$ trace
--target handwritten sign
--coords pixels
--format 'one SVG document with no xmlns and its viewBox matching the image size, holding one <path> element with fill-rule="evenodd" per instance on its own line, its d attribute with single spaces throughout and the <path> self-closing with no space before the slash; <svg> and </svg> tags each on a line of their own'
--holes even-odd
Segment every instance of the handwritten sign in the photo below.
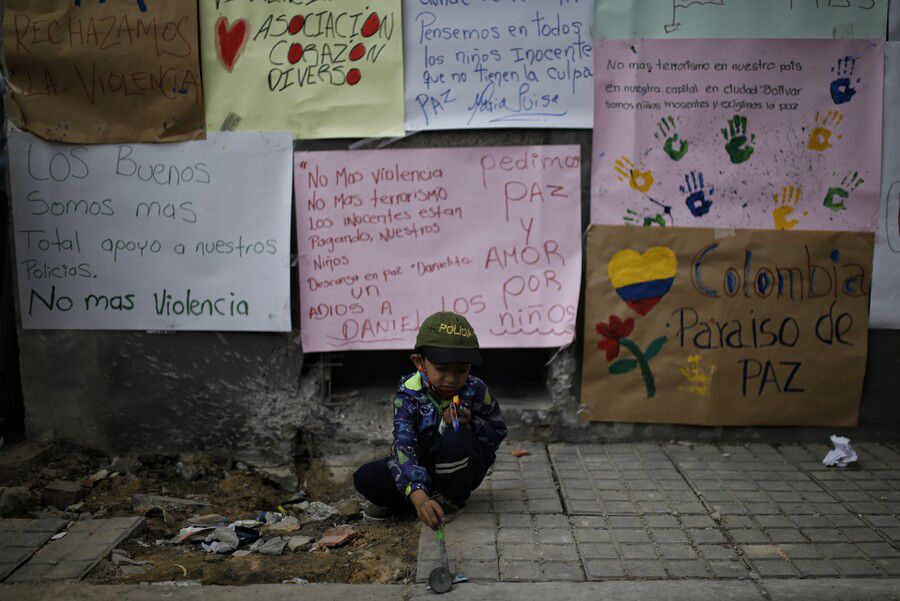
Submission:
<svg viewBox="0 0 900 601">
<path fill-rule="evenodd" d="M 887 42 L 885 54 L 885 108 L 882 201 L 878 216 L 878 227 L 874 258 L 874 274 L 870 322 L 873 328 L 900 329 L 900 136 L 900 114 L 896 111 L 900 104 L 900 42 Z"/>
<path fill-rule="evenodd" d="M 665 38 L 820 38 L 885 39 L 888 0 L 641 0 L 637 2 L 624 2 L 620 0 L 597 0 L 595 4 L 595 30 L 598 39 Z"/>
<path fill-rule="evenodd" d="M 78 0 L 5 0 L 3 21 L 5 62 L 12 118 L 17 124 L 46 139 L 74 143 L 165 142 L 204 138 L 204 103 L 199 64 L 197 4 L 180 0 L 128 1 Z"/>
<path fill-rule="evenodd" d="M 772 229 L 872 231 L 879 199 L 884 42 L 805 40 L 734 40 L 726 44 L 697 40 L 596 41 L 596 119 L 592 187 L 592 223 L 660 226 L 735 227 Z"/>
<path fill-rule="evenodd" d="M 401 9 L 400 0 L 384 0 L 374 3 L 364 0 L 293 0 L 289 3 L 246 0 L 201 0 L 200 7 L 203 54 L 204 84 L 207 96 L 207 123 L 210 130 L 289 130 L 302 139 L 347 137 L 403 135 L 403 78 Z"/>
<path fill-rule="evenodd" d="M 578 146 L 524 146 L 366 151 L 298 152 L 294 157 L 300 264 L 301 337 L 305 352 L 370 349 L 412 349 L 420 322 L 435 311 L 448 310 L 465 315 L 471 322 L 483 347 L 548 347 L 569 344 L 573 339 L 580 283 L 581 250 L 580 187 L 580 154 Z"/>
<path fill-rule="evenodd" d="M 733 230 L 727 234 L 704 228 L 674 228 L 658 230 L 626 226 L 593 226 L 588 235 L 584 354 L 581 416 L 589 420 L 717 425 L 791 425 L 852 426 L 856 424 L 866 362 L 873 233 Z"/>
<path fill-rule="evenodd" d="M 593 124 L 592 42 L 591 27 L 593 3 L 589 0 L 478 0 L 456 3 L 433 2 L 429 0 L 404 0 L 404 34 L 406 41 L 406 113 L 408 130 L 508 127 L 544 127 L 590 128 Z"/>
<path fill-rule="evenodd" d="M 64 145 L 48 143 L 23 132 L 11 132 L 9 140 L 12 199 L 21 319 L 25 329 L 153 329 L 290 331 L 289 293 L 291 174 L 292 143 L 289 134 L 211 134 L 206 141 L 159 145 Z"/>
</svg>

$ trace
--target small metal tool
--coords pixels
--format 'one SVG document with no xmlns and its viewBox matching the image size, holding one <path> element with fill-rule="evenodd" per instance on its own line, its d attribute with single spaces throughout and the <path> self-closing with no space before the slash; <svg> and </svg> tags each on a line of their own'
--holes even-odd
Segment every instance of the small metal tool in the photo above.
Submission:
<svg viewBox="0 0 900 601">
<path fill-rule="evenodd" d="M 434 592 L 441 594 L 450 591 L 455 580 L 449 569 L 449 560 L 447 554 L 443 528 L 436 529 L 436 537 L 438 545 L 440 557 L 440 565 L 432 570 L 429 576 L 428 581 L 429 585 Z"/>
</svg>

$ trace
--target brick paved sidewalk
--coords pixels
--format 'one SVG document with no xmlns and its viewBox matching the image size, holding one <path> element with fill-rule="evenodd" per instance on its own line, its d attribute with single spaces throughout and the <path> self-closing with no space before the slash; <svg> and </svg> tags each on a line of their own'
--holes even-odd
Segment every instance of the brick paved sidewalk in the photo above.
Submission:
<svg viewBox="0 0 900 601">
<path fill-rule="evenodd" d="M 691 579 L 884 578 L 900 576 L 900 444 L 854 444 L 860 456 L 860 466 L 841 471 L 821 465 L 827 446 L 673 444 L 538 445 L 507 443 L 501 450 L 491 475 L 473 495 L 465 510 L 445 528 L 451 565 L 475 581 L 511 582 Z M 434 534 L 424 527 L 420 536 L 417 581 L 424 581 L 438 560 Z M 518 459 L 509 454 L 511 448 L 526 448 L 532 454 Z"/>
</svg>

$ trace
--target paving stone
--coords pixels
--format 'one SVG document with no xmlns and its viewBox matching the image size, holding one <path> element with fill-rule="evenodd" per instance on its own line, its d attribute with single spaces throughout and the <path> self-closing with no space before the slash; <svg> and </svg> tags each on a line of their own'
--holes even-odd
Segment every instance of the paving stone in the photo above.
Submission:
<svg viewBox="0 0 900 601">
<path fill-rule="evenodd" d="M 76 522 L 69 530 L 67 536 L 50 542 L 36 552 L 27 563 L 11 575 L 5 582 L 18 583 L 42 580 L 80 579 L 123 540 L 146 527 L 145 519 L 138 517 L 97 520 L 87 520 Z"/>
<path fill-rule="evenodd" d="M 644 530 L 628 528 L 611 528 L 610 532 L 613 539 L 621 543 L 649 543 L 650 539 Z"/>
<path fill-rule="evenodd" d="M 595 542 L 608 542 L 612 540 L 610 533 L 607 529 L 595 528 L 581 528 L 575 527 L 574 532 L 575 538 L 580 542 L 588 543 Z"/>
<path fill-rule="evenodd" d="M 791 528 L 771 528 L 766 530 L 766 534 L 770 537 L 773 542 L 778 543 L 803 543 L 808 541 L 799 530 Z"/>
<path fill-rule="evenodd" d="M 538 545 L 530 545 L 518 543 L 499 543 L 497 549 L 501 559 L 519 561 L 540 561 L 541 557 Z"/>
<path fill-rule="evenodd" d="M 763 577 L 789 577 L 797 576 L 798 572 L 789 562 L 782 559 L 753 559 L 751 562 L 755 570 Z"/>
<path fill-rule="evenodd" d="M 689 542 L 687 534 L 681 530 L 672 528 L 670 529 L 652 529 L 651 532 L 652 538 L 658 543 L 678 543 L 682 542 L 685 543 Z"/>
<path fill-rule="evenodd" d="M 725 543 L 726 541 L 725 537 L 718 529 L 712 528 L 705 528 L 701 529 L 690 529 L 687 531 L 690 538 L 696 543 Z"/>
<path fill-rule="evenodd" d="M 541 568 L 544 581 L 571 581 L 580 582 L 585 580 L 585 575 L 580 565 L 577 561 L 568 562 L 551 561 L 542 563 Z"/>
<path fill-rule="evenodd" d="M 863 558 L 864 554 L 856 546 L 845 543 L 817 543 L 816 546 L 819 550 L 822 556 L 831 559 L 840 559 Z"/>
<path fill-rule="evenodd" d="M 699 552 L 708 560 L 717 559 L 735 559 L 737 556 L 733 548 L 727 545 L 699 545 L 698 548 Z"/>
<path fill-rule="evenodd" d="M 853 577 L 880 576 L 884 573 L 871 561 L 863 559 L 839 559 L 834 562 L 840 572 L 846 576 Z"/>
<path fill-rule="evenodd" d="M 675 578 L 706 578 L 710 575 L 704 562 L 700 560 L 676 560 L 667 562 L 666 566 L 671 576 Z"/>
<path fill-rule="evenodd" d="M 765 533 L 759 530 L 751 529 L 729 529 L 728 533 L 732 540 L 738 543 L 767 543 L 769 540 Z"/>
<path fill-rule="evenodd" d="M 698 557 L 697 551 L 690 544 L 661 544 L 657 546 L 662 557 L 669 559 L 694 559 Z"/>
<path fill-rule="evenodd" d="M 826 560 L 818 559 L 792 559 L 794 566 L 805 576 L 823 577 L 826 576 L 840 576 L 833 564 Z"/>
<path fill-rule="evenodd" d="M 500 573 L 502 581 L 522 581 L 537 582 L 542 580 L 541 562 L 517 561 L 501 561 Z"/>
<path fill-rule="evenodd" d="M 738 578 L 745 578 L 750 574 L 747 568 L 742 562 L 735 560 L 714 560 L 709 562 L 709 566 L 715 577 L 735 579 Z"/>
<path fill-rule="evenodd" d="M 586 574 L 588 580 L 602 580 L 612 578 L 622 577 L 625 575 L 623 567 L 618 560 L 587 560 L 583 563 Z"/>
<path fill-rule="evenodd" d="M 858 548 L 869 557 L 878 558 L 889 558 L 900 557 L 900 550 L 885 542 L 866 542 L 857 544 Z"/>
<path fill-rule="evenodd" d="M 571 533 L 569 529 L 555 528 L 542 528 L 538 530 L 538 539 L 543 544 L 555 544 L 574 543 Z"/>
<path fill-rule="evenodd" d="M 653 560 L 628 559 L 623 562 L 628 575 L 634 578 L 664 578 L 668 575 L 660 561 Z"/>
<path fill-rule="evenodd" d="M 580 554 L 583 559 L 614 559 L 618 557 L 618 554 L 614 545 L 610 543 L 578 543 L 578 549 Z"/>
<path fill-rule="evenodd" d="M 653 559 L 657 558 L 657 554 L 653 545 L 649 544 L 622 544 L 618 546 L 622 557 L 629 559 Z"/>
<path fill-rule="evenodd" d="M 886 573 L 891 576 L 900 576 L 900 559 L 888 559 L 880 558 L 874 560 L 874 563 Z"/>
<path fill-rule="evenodd" d="M 492 561 L 473 561 L 465 560 L 453 562 L 451 559 L 452 569 L 458 572 L 461 572 L 471 580 L 476 581 L 499 581 L 498 563 L 496 559 Z M 427 580 L 428 572 L 423 579 Z"/>
<path fill-rule="evenodd" d="M 578 552 L 576 546 L 572 544 L 543 544 L 541 547 L 544 561 L 561 561 L 577 563 L 579 558 Z"/>
<path fill-rule="evenodd" d="M 500 528 L 530 528 L 532 525 L 531 515 L 527 514 L 502 514 L 498 516 Z"/>
<path fill-rule="evenodd" d="M 820 557 L 819 549 L 815 545 L 809 544 L 783 544 L 779 546 L 784 554 L 792 560 L 801 559 L 812 559 Z"/>
</svg>

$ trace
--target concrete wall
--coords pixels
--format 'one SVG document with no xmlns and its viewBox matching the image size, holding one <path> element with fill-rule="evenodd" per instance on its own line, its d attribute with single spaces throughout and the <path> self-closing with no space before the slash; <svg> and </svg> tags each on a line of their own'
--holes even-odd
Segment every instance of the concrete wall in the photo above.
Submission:
<svg viewBox="0 0 900 601">
<path fill-rule="evenodd" d="M 397 372 L 342 387 L 342 393 L 328 396 L 330 369 L 317 367 L 321 356 L 305 356 L 295 341 L 298 334 L 180 333 L 31 331 L 18 331 L 28 436 L 50 435 L 108 451 L 173 453 L 200 450 L 231 455 L 256 464 L 282 465 L 298 454 L 364 456 L 380 452 L 390 435 L 390 396 L 394 383 L 407 365 L 397 365 Z M 828 429 L 788 428 L 702 428 L 621 424 L 583 424 L 576 416 L 579 392 L 581 343 L 578 339 L 572 347 L 558 354 L 547 369 L 545 384 L 523 394 L 512 381 L 490 383 L 500 391 L 515 391 L 500 401 L 516 435 L 547 440 L 618 440 L 688 438 L 732 440 L 764 437 L 788 440 L 827 440 Z M 869 364 L 861 416 L 862 427 L 855 435 L 896 437 L 900 418 L 900 332 L 872 331 Z M 417 134 L 393 143 L 392 147 L 488 146 L 534 144 L 581 144 L 583 159 L 583 220 L 588 223 L 590 157 L 590 131 L 505 130 L 501 131 Z M 297 149 L 346 149 L 346 140 L 296 144 Z"/>
</svg>

